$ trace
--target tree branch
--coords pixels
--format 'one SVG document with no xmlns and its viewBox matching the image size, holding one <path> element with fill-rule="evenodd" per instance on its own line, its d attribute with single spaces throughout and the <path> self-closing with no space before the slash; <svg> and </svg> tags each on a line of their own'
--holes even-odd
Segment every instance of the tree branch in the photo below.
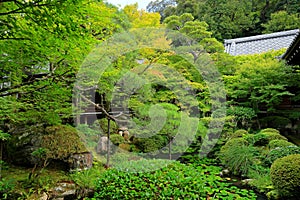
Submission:
<svg viewBox="0 0 300 200">
<path fill-rule="evenodd" d="M 101 110 L 106 117 L 116 122 L 129 122 L 126 120 L 120 120 L 116 118 L 119 117 L 125 114 L 122 112 L 116 116 L 113 116 L 108 113 L 105 109 L 98 104 L 95 103 L 87 98 L 81 94 L 80 95 L 83 99 L 84 100 L 89 103 L 90 103 L 96 107 L 97 108 Z"/>
</svg>

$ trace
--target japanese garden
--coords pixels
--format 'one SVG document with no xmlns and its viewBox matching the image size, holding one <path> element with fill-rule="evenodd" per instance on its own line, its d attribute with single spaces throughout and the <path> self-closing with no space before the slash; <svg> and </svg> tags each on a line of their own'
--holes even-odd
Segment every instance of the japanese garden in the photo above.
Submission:
<svg viewBox="0 0 300 200">
<path fill-rule="evenodd" d="M 1 0 L 0 6 L 0 199 L 17 200 L 59 200 L 146 199 L 200 199 L 205 200 L 242 199 L 275 200 L 300 198 L 300 0 L 226 0 L 152 0 L 145 9 L 140 9 L 137 2 L 123 7 L 101 0 Z"/>
</svg>

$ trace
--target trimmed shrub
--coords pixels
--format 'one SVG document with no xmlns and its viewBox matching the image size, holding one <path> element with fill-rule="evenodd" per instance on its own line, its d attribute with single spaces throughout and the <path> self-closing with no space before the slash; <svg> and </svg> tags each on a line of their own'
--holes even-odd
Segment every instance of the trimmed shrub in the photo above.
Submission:
<svg viewBox="0 0 300 200">
<path fill-rule="evenodd" d="M 275 116 L 269 116 L 264 118 L 263 118 L 259 120 L 261 125 L 261 126 L 266 127 L 280 128 L 284 128 L 286 126 L 290 123 L 291 123 L 290 119 L 286 118 L 287 117 Z"/>
<path fill-rule="evenodd" d="M 47 149 L 47 157 L 51 159 L 59 159 L 63 160 L 68 159 L 71 154 L 82 153 L 83 153 L 88 151 L 84 145 L 81 141 L 81 140 L 76 129 L 70 126 L 60 125 L 56 126 L 46 127 L 46 134 L 42 136 L 41 143 L 41 147 Z"/>
<path fill-rule="evenodd" d="M 245 138 L 249 143 L 255 146 L 266 146 L 268 145 L 270 141 L 275 140 L 283 140 L 287 141 L 289 140 L 285 137 L 281 135 L 277 132 L 260 132 L 260 133 L 252 135 L 247 135 Z"/>
<path fill-rule="evenodd" d="M 124 143 L 125 140 L 124 139 L 121 135 L 117 134 L 114 134 L 110 135 L 110 140 L 113 144 L 118 146 L 119 145 L 123 143 Z"/>
<path fill-rule="evenodd" d="M 163 136 L 159 135 L 154 135 L 154 136 L 147 138 L 135 138 L 133 142 L 134 145 L 143 152 L 145 153 L 154 152 L 161 149 L 162 148 L 167 144 L 167 138 Z"/>
<path fill-rule="evenodd" d="M 270 151 L 266 158 L 265 157 L 264 161 L 263 161 L 266 166 L 271 166 L 272 163 L 276 160 L 283 157 L 294 154 L 300 154 L 300 148 L 296 146 L 288 146 L 286 147 L 278 147 Z"/>
<path fill-rule="evenodd" d="M 245 130 L 241 129 L 240 129 L 238 130 L 237 130 L 229 136 L 231 138 L 229 139 L 242 137 L 245 135 L 249 133 Z"/>
<path fill-rule="evenodd" d="M 277 139 L 270 141 L 268 146 L 269 146 L 270 149 L 274 149 L 278 147 L 283 147 L 292 146 L 296 146 L 296 145 L 292 143 L 285 140 L 280 140 Z"/>
<path fill-rule="evenodd" d="M 278 190 L 281 197 L 298 197 L 300 194 L 300 154 L 293 154 L 295 155 L 291 155 L 281 158 L 278 159 L 272 164 L 270 174 L 272 182 L 275 188 Z"/>
</svg>

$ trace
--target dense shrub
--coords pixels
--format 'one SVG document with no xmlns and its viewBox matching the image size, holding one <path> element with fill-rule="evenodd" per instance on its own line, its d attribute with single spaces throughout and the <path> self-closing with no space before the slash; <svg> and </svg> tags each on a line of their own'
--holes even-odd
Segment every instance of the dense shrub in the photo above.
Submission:
<svg viewBox="0 0 300 200">
<path fill-rule="evenodd" d="M 281 158 L 278 159 L 272 164 L 270 174 L 272 182 L 274 186 L 279 192 L 280 196 L 285 197 L 298 197 L 300 194 L 300 154 L 293 154 L 295 155 L 291 155 Z"/>
<path fill-rule="evenodd" d="M 283 147 L 292 146 L 296 146 L 296 145 L 292 143 L 285 140 L 279 140 L 278 139 L 270 141 L 268 146 L 269 146 L 270 149 L 274 149 L 278 147 Z"/>
<path fill-rule="evenodd" d="M 124 139 L 121 135 L 117 134 L 114 134 L 110 135 L 110 140 L 113 144 L 118 146 L 119 145 L 123 143 L 124 143 L 125 140 Z"/>
<path fill-rule="evenodd" d="M 209 198 L 218 199 L 255 199 L 255 194 L 251 191 L 239 189 L 225 182 L 217 175 L 221 169 L 217 167 L 202 165 L 204 166 L 195 166 L 182 164 L 176 161 L 173 162 L 164 160 L 141 160 L 137 161 L 132 161 L 127 164 L 127 166 L 123 166 L 122 170 L 118 169 L 108 169 L 97 182 L 94 199 L 175 199 L 205 199 Z M 139 172 L 139 170 L 144 170 L 145 166 L 153 167 L 155 168 L 159 167 L 158 170 L 147 172 Z M 131 173 L 125 171 L 126 169 L 130 170 L 133 166 L 136 169 Z"/>
<path fill-rule="evenodd" d="M 84 145 L 81 141 L 76 129 L 72 127 L 63 125 L 60 125 L 56 126 L 46 127 L 46 134 L 42 136 L 41 144 L 42 148 L 48 149 L 47 150 L 47 157 L 53 159 L 60 159 L 64 160 L 68 158 L 71 154 L 87 152 L 87 150 Z"/>
<path fill-rule="evenodd" d="M 154 152 L 161 149 L 162 148 L 167 144 L 167 138 L 160 135 L 154 135 L 154 136 L 147 138 L 135 138 L 133 142 L 137 147 L 139 149 L 143 152 L 145 153 Z"/>
<path fill-rule="evenodd" d="M 266 127 L 280 128 L 284 128 L 286 126 L 290 123 L 291 123 L 290 119 L 286 118 L 287 117 L 275 116 L 269 116 L 264 118 L 263 118 L 259 120 L 261 124 L 261 126 Z"/>
<path fill-rule="evenodd" d="M 271 166 L 271 165 L 276 159 L 284 157 L 289 155 L 296 154 L 300 154 L 300 148 L 296 146 L 286 146 L 288 147 L 284 147 L 276 148 L 270 151 L 267 156 L 264 160 L 264 164 L 267 166 Z"/>
</svg>

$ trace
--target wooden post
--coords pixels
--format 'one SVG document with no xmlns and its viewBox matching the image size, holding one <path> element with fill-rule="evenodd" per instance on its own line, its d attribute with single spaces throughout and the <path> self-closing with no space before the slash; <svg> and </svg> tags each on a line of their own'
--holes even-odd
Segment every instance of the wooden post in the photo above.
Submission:
<svg viewBox="0 0 300 200">
<path fill-rule="evenodd" d="M 171 142 L 172 142 L 170 138 L 169 140 L 169 149 L 168 147 L 169 153 L 168 151 L 169 155 L 169 160 L 172 160 L 171 147 Z"/>
<path fill-rule="evenodd" d="M 112 119 L 108 118 L 108 133 L 107 148 L 107 160 L 106 167 L 109 167 L 110 157 L 110 120 Z"/>
<path fill-rule="evenodd" d="M 85 120 L 85 125 L 89 124 L 88 123 L 87 115 L 86 114 L 84 118 Z"/>
</svg>

